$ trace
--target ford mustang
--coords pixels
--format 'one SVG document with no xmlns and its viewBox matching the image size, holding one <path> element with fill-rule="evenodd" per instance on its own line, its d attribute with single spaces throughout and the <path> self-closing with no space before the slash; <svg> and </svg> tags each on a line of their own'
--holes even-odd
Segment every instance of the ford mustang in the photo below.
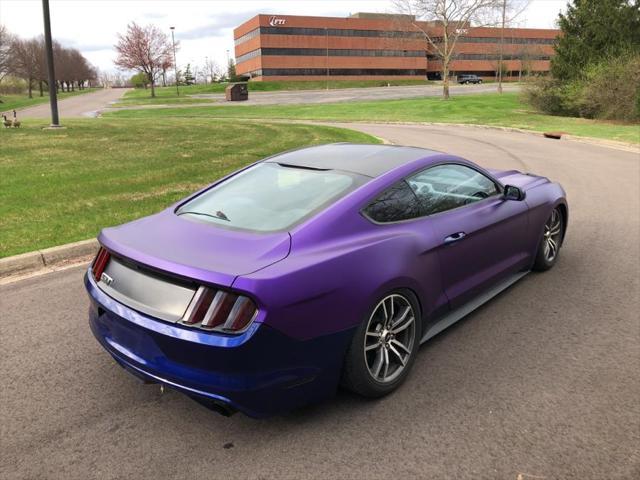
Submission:
<svg viewBox="0 0 640 480">
<path fill-rule="evenodd" d="M 84 278 L 90 301 L 90 326 L 96 338 L 121 366 L 143 380 L 176 389 L 222 413 L 241 411 L 252 417 L 267 416 L 331 397 L 340 385 L 367 398 L 389 394 L 405 380 L 422 344 L 533 270 L 546 271 L 557 262 L 567 226 L 568 208 L 563 188 L 544 177 L 513 171 L 488 170 L 460 157 L 414 147 L 346 144 L 332 144 L 285 152 L 254 163 L 219 180 L 161 212 L 99 233 L 100 250 Z"/>
</svg>

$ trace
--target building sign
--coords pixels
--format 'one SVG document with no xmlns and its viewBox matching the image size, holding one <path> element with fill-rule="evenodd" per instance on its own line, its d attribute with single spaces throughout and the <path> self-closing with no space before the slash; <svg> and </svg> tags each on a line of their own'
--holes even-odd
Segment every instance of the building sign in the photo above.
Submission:
<svg viewBox="0 0 640 480">
<path fill-rule="evenodd" d="M 269 20 L 269 25 L 272 26 L 278 26 L 285 25 L 286 23 L 286 19 L 275 17 L 277 16 L 271 16 Z"/>
</svg>

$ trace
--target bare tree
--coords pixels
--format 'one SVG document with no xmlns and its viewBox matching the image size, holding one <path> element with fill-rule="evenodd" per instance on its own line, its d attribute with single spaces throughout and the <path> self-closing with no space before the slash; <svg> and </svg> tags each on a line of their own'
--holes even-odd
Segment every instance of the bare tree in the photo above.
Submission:
<svg viewBox="0 0 640 480">
<path fill-rule="evenodd" d="M 14 40 L 13 37 L 5 26 L 0 25 L 0 83 L 6 75 L 10 73 L 11 55 L 11 45 Z"/>
<path fill-rule="evenodd" d="M 535 62 L 544 58 L 548 58 L 548 57 L 539 45 L 522 45 L 519 49 L 517 53 L 519 60 L 519 80 L 522 80 L 523 75 L 526 78 L 530 76 L 534 71 Z"/>
<path fill-rule="evenodd" d="M 28 94 L 29 98 L 33 97 L 32 93 L 34 81 L 39 78 L 39 63 L 41 59 L 41 49 L 37 39 L 24 40 L 15 38 L 10 47 L 10 72 L 23 79 L 27 82 Z"/>
<path fill-rule="evenodd" d="M 118 55 L 115 64 L 120 68 L 139 71 L 147 75 L 151 88 L 151 96 L 155 98 L 155 82 L 158 76 L 163 70 L 163 65 L 166 66 L 172 54 L 172 46 L 167 35 L 154 25 L 140 26 L 133 22 L 128 25 L 126 34 L 118 34 L 118 42 L 115 46 Z"/>
<path fill-rule="evenodd" d="M 466 34 L 469 27 L 491 25 L 495 20 L 495 12 L 503 0 L 393 0 L 397 10 L 402 13 L 412 16 L 421 21 L 410 21 L 412 28 L 422 33 L 427 44 L 427 50 L 433 53 L 441 62 L 441 72 L 443 83 L 443 99 L 449 99 L 450 73 L 450 64 L 454 58 L 456 45 L 460 37 Z"/>
<path fill-rule="evenodd" d="M 213 59 L 207 58 L 203 66 L 203 70 L 205 74 L 205 78 L 208 77 L 210 78 L 210 82 L 212 83 L 220 78 L 222 74 L 222 69 L 219 64 L 217 64 Z"/>
<path fill-rule="evenodd" d="M 505 27 L 512 24 L 528 7 L 530 3 L 530 0 L 500 0 L 501 6 L 500 8 L 501 12 L 500 26 L 501 25 L 499 56 L 498 66 L 500 65 L 498 76 L 498 94 L 503 92 L 502 86 L 504 66 L 503 62 L 504 50 L 504 39 Z"/>
<path fill-rule="evenodd" d="M 162 86 L 165 87 L 167 86 L 167 71 L 169 71 L 173 66 L 173 57 L 169 56 L 164 59 L 164 60 L 161 66 L 162 74 L 161 72 L 162 82 Z"/>
</svg>

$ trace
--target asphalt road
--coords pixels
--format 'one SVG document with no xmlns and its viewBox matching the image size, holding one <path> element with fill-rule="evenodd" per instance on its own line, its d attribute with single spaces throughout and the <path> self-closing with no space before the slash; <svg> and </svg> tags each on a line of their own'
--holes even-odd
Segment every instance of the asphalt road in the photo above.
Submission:
<svg viewBox="0 0 640 480">
<path fill-rule="evenodd" d="M 442 95 L 442 84 L 434 85 L 377 87 L 318 90 L 259 92 L 249 92 L 249 99 L 240 103 L 242 105 L 302 104 L 336 103 L 358 101 L 369 101 L 389 99 L 401 99 L 423 97 L 437 97 Z M 452 84 L 450 90 L 452 95 L 464 95 L 486 93 L 495 93 L 497 88 L 496 84 L 465 85 Z M 214 100 L 224 105 L 239 105 L 235 102 L 226 102 L 223 94 L 198 94 L 190 97 Z M 504 92 L 519 91 L 519 86 L 515 84 L 504 84 Z"/>
<path fill-rule="evenodd" d="M 396 394 L 371 402 L 343 392 L 330 402 L 259 422 L 240 415 L 225 419 L 179 394 L 139 383 L 115 364 L 91 336 L 86 319 L 87 302 L 81 279 L 83 271 L 80 267 L 0 287 L 1 417 L 0 479 L 254 478 L 275 479 L 381 478 L 478 479 L 636 479 L 640 477 L 640 289 L 640 154 L 573 142 L 549 140 L 533 135 L 474 128 L 363 125 L 356 127 L 399 143 L 424 146 L 464 155 L 488 167 L 514 168 L 546 175 L 564 183 L 571 207 L 568 235 L 558 263 L 552 271 L 528 276 L 475 313 L 422 346 L 411 376 Z"/>
<path fill-rule="evenodd" d="M 123 96 L 127 89 L 119 88 L 117 89 L 101 89 L 93 92 L 77 95 L 63 99 L 58 101 L 59 114 L 61 119 L 68 117 L 95 117 L 99 111 L 107 107 L 113 102 Z M 19 118 L 50 118 L 50 107 L 49 102 L 35 106 L 26 108 L 19 110 Z"/>
</svg>

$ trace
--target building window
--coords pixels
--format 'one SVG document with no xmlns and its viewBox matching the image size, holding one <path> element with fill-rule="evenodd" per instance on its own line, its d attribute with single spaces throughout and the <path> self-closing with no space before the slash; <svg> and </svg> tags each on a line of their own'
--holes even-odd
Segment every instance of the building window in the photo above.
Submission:
<svg viewBox="0 0 640 480">
<path fill-rule="evenodd" d="M 361 37 L 424 39 L 424 33 L 413 31 L 358 30 L 354 29 L 312 28 L 291 27 L 260 27 L 234 40 L 236 46 L 261 34 L 274 35 L 294 35 L 317 36 Z M 534 38 L 512 37 L 504 37 L 504 44 L 526 44 L 551 45 L 555 42 L 555 38 Z M 501 39 L 498 37 L 475 37 L 463 35 L 459 37 L 458 42 L 465 43 L 500 43 Z M 441 42 L 442 38 L 434 37 L 431 39 L 436 43 Z"/>
<path fill-rule="evenodd" d="M 510 44 L 543 45 L 551 45 L 555 42 L 555 38 L 533 38 L 511 37 L 504 37 L 504 45 Z M 463 35 L 458 38 L 457 43 L 500 43 L 501 39 L 498 37 L 477 37 L 465 36 Z M 442 43 L 443 39 L 440 37 L 432 37 L 432 41 L 437 44 Z"/>
<path fill-rule="evenodd" d="M 253 30 L 241 36 L 234 40 L 235 45 L 238 45 L 258 36 L 260 33 L 260 28 Z"/>
<path fill-rule="evenodd" d="M 503 54 L 503 61 L 512 60 L 550 60 L 551 57 L 547 55 L 536 55 L 532 54 L 530 55 L 525 52 L 524 53 L 514 54 Z M 499 60 L 500 58 L 499 54 L 455 54 L 453 60 Z"/>
<path fill-rule="evenodd" d="M 261 49 L 256 49 L 245 54 L 241 55 L 236 58 L 236 63 L 240 63 L 251 59 L 257 57 L 261 55 Z"/>
<path fill-rule="evenodd" d="M 426 69 L 337 69 L 331 68 L 327 70 L 326 68 L 292 68 L 270 69 L 262 69 L 263 76 L 326 76 L 327 74 L 331 76 L 422 76 L 426 76 Z"/>
<path fill-rule="evenodd" d="M 325 36 L 356 37 L 402 38 L 424 38 L 423 32 L 399 31 L 367 30 L 320 28 L 279 27 L 260 27 L 234 40 L 236 46 L 261 34 L 288 35 Z"/>
</svg>

